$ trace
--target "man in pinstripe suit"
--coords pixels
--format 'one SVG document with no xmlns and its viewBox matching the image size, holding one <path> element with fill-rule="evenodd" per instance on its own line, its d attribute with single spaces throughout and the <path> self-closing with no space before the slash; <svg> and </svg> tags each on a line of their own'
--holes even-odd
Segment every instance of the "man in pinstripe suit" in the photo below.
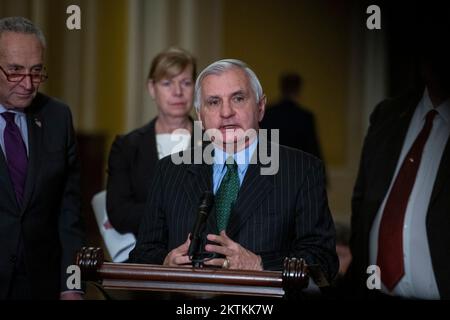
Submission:
<svg viewBox="0 0 450 320">
<path fill-rule="evenodd" d="M 236 60 L 222 60 L 209 65 L 199 76 L 196 83 L 194 104 L 203 126 L 210 134 L 214 151 L 212 163 L 191 164 L 185 163 L 176 165 L 171 157 L 163 158 L 157 166 L 155 179 L 150 189 L 146 212 L 143 218 L 135 250 L 131 254 L 132 262 L 162 264 L 172 266 L 190 264 L 190 259 L 187 253 L 190 242 L 188 237 L 196 220 L 200 197 L 204 191 L 210 190 L 215 194 L 216 202 L 206 222 L 207 244 L 204 250 L 219 254 L 222 258 L 213 258 L 204 264 L 244 270 L 280 270 L 285 256 L 304 258 L 308 264 L 319 264 L 330 281 L 338 270 L 338 262 L 335 250 L 335 230 L 328 206 L 324 182 L 324 170 L 320 160 L 301 151 L 271 143 L 267 146 L 251 132 L 257 132 L 264 113 L 266 99 L 256 75 L 243 62 Z M 220 187 L 231 167 L 226 165 L 231 157 L 236 164 L 238 191 L 225 229 L 219 232 L 217 218 Z M 260 162 L 261 149 L 267 147 L 271 152 L 278 148 L 278 171 L 270 175 L 262 174 L 264 165 Z"/>
</svg>

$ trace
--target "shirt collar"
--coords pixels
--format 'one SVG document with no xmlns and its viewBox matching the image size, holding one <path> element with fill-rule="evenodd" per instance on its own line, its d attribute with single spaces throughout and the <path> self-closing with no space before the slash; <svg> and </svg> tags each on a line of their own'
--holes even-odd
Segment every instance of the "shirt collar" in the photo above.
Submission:
<svg viewBox="0 0 450 320">
<path fill-rule="evenodd" d="M 229 156 L 232 156 L 237 164 L 239 172 L 242 173 L 245 171 L 252 158 L 255 151 L 257 147 L 258 139 L 256 138 L 248 147 L 243 149 L 236 153 L 232 154 L 228 154 L 223 150 L 215 146 L 214 147 L 214 162 L 215 166 L 219 166 L 222 171 L 226 160 Z"/>
<path fill-rule="evenodd" d="M 11 112 L 16 114 L 20 116 L 25 116 L 25 112 L 23 111 L 18 110 L 14 109 L 9 109 L 5 108 L 1 103 L 0 105 L 0 113 L 7 112 Z"/>
<path fill-rule="evenodd" d="M 431 101 L 428 90 L 426 87 L 424 93 L 422 100 L 422 103 L 420 104 L 418 112 L 419 112 L 420 119 L 425 119 L 425 118 L 427 114 L 430 110 L 435 109 L 438 113 L 438 114 L 447 124 L 450 123 L 450 98 L 446 100 L 439 105 L 435 108 L 434 107 Z"/>
</svg>

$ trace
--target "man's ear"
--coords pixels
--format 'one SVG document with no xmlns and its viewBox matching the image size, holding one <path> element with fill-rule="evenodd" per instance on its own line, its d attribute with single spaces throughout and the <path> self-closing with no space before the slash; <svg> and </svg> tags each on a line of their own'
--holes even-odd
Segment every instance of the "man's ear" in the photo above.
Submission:
<svg viewBox="0 0 450 320">
<path fill-rule="evenodd" d="M 267 99 L 266 95 L 263 95 L 260 100 L 258 104 L 258 114 L 259 112 L 258 118 L 259 122 L 261 122 L 264 116 Z"/>
<path fill-rule="evenodd" d="M 153 79 L 148 79 L 147 84 L 147 89 L 150 95 L 154 100 L 155 97 L 155 92 L 154 83 Z"/>
</svg>

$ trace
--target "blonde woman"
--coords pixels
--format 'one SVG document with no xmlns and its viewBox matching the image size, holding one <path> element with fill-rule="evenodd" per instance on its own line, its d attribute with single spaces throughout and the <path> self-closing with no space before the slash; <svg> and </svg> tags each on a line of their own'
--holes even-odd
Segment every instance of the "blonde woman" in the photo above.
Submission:
<svg viewBox="0 0 450 320">
<path fill-rule="evenodd" d="M 195 59 L 186 51 L 176 48 L 172 48 L 159 54 L 153 59 L 148 76 L 147 85 L 148 92 L 154 100 L 158 109 L 158 115 L 147 124 L 125 135 L 117 137 L 112 146 L 109 157 L 107 191 L 107 211 L 112 226 L 120 233 L 131 233 L 137 235 L 150 184 L 153 178 L 155 165 L 158 160 L 172 153 L 181 151 L 188 148 L 192 143 L 193 121 L 189 115 L 192 107 L 196 66 Z M 180 135 L 175 139 L 170 139 L 175 129 L 184 129 L 191 134 Z"/>
</svg>

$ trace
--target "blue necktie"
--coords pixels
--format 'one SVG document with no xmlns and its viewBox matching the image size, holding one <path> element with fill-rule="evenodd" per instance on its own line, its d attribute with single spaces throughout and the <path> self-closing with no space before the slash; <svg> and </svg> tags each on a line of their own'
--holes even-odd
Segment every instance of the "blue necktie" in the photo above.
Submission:
<svg viewBox="0 0 450 320">
<path fill-rule="evenodd" d="M 14 122 L 15 114 L 11 112 L 4 112 L 0 114 L 6 120 L 6 125 L 4 131 L 4 136 L 5 152 L 10 176 L 16 196 L 18 202 L 21 206 L 23 200 L 26 177 L 28 161 L 26 147 L 19 128 Z"/>
</svg>

